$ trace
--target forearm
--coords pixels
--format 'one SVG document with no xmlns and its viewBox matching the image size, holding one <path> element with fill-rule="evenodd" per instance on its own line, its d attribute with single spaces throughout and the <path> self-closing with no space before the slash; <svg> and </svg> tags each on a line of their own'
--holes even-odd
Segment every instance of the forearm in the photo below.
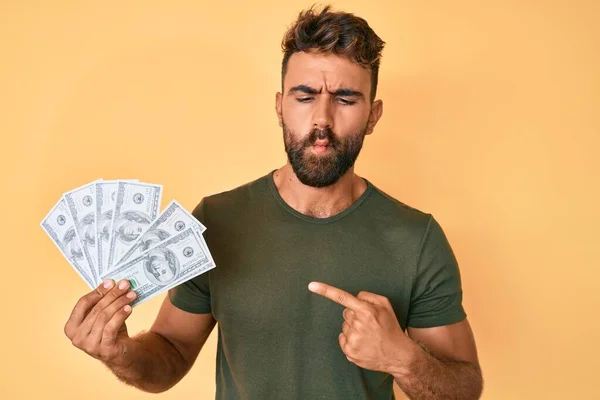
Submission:
<svg viewBox="0 0 600 400">
<path fill-rule="evenodd" d="M 421 344 L 413 341 L 410 360 L 406 367 L 397 369 L 392 372 L 395 380 L 406 395 L 411 399 L 428 400 L 448 399 L 475 400 L 480 398 L 483 386 L 481 371 L 477 364 L 463 361 L 447 360 L 434 354 Z"/>
<path fill-rule="evenodd" d="M 163 337 L 153 332 L 143 332 L 134 337 L 128 342 L 122 359 L 117 362 L 105 364 L 115 375 L 121 381 L 146 392 L 157 393 L 165 391 L 175 385 L 189 370 L 191 363 L 185 360 L 180 351 L 172 344 Z"/>
</svg>

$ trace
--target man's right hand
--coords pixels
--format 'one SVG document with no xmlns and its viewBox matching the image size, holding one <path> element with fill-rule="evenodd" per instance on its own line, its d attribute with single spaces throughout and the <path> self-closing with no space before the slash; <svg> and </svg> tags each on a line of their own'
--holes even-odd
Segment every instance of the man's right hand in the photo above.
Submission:
<svg viewBox="0 0 600 400">
<path fill-rule="evenodd" d="M 135 292 L 129 290 L 129 282 L 125 280 L 121 281 L 116 284 L 111 280 L 107 280 L 95 289 L 78 300 L 64 328 L 65 335 L 71 340 L 73 345 L 95 358 L 107 363 L 113 363 L 120 364 L 125 362 L 124 357 L 126 342 L 130 340 L 127 331 L 125 321 L 131 314 L 132 309 L 129 304 L 136 298 Z"/>
</svg>

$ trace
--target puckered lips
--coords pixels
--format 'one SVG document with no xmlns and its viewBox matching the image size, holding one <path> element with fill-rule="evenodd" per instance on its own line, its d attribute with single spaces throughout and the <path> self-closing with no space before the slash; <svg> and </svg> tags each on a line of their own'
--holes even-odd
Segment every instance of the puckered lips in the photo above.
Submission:
<svg viewBox="0 0 600 400">
<path fill-rule="evenodd" d="M 312 148 L 313 153 L 317 155 L 322 155 L 326 154 L 329 150 L 330 146 L 329 145 L 329 140 L 327 139 L 318 139 L 313 143 Z"/>
</svg>

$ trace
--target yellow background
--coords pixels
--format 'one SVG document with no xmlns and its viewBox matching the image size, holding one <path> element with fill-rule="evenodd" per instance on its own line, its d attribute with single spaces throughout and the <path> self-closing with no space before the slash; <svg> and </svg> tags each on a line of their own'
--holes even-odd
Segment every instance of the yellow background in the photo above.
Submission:
<svg viewBox="0 0 600 400">
<path fill-rule="evenodd" d="M 363 16 L 387 43 L 382 62 L 378 97 L 384 100 L 384 115 L 373 136 L 368 137 L 356 171 L 407 204 L 434 214 L 444 227 L 460 261 L 464 280 L 465 306 L 475 332 L 486 382 L 483 399 L 598 399 L 598 337 L 599 239 L 600 57 L 597 1 L 443 1 L 338 1 L 334 6 Z M 191 210 L 203 196 L 225 190 L 259 177 L 286 161 L 274 107 L 275 92 L 280 88 L 281 37 L 298 12 L 312 3 L 303 1 L 208 2 L 204 1 L 4 1 L 0 2 L 0 128 L 2 152 L 1 241 L 3 258 L 0 399 L 139 399 L 151 396 L 118 383 L 100 364 L 73 347 L 63 333 L 63 325 L 75 302 L 87 289 L 38 225 L 63 192 L 96 179 L 135 178 L 164 185 L 163 206 L 174 198 Z M 191 373 L 160 399 L 213 398 L 216 335 L 212 335 Z M 150 326 L 163 297 L 136 308 L 128 323 L 132 334 Z"/>
</svg>

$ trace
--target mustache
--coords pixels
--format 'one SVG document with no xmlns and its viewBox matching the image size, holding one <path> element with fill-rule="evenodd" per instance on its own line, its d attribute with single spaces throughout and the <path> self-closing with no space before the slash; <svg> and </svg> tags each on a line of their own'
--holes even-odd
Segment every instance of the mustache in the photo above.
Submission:
<svg viewBox="0 0 600 400">
<path fill-rule="evenodd" d="M 304 146 L 312 146 L 318 140 L 323 140 L 327 139 L 329 142 L 328 146 L 335 148 L 339 146 L 340 142 L 336 135 L 330 128 L 326 128 L 322 129 L 314 128 L 307 137 L 304 142 Z"/>
</svg>

